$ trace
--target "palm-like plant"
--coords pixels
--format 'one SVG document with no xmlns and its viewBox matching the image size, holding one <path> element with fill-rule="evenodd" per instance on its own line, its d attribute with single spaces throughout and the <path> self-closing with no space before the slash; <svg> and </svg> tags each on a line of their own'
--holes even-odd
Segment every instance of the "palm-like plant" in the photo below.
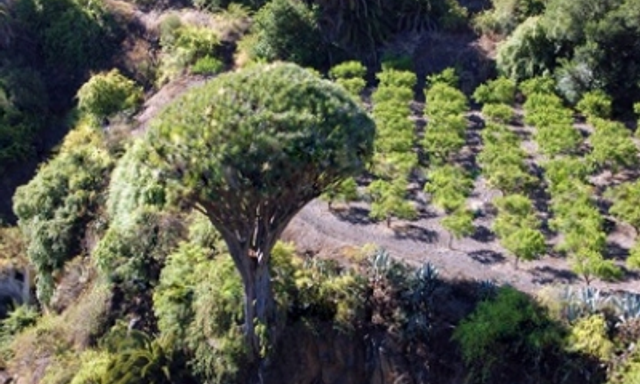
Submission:
<svg viewBox="0 0 640 384">
<path fill-rule="evenodd" d="M 8 47 L 11 43 L 13 39 L 13 33 L 12 22 L 9 10 L 8 2 L 5 0 L 0 0 L 0 49 Z"/>
</svg>

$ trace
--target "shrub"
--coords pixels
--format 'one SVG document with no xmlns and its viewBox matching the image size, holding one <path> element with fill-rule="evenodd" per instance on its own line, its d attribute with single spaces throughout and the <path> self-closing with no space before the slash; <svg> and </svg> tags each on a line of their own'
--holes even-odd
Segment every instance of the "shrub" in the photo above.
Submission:
<svg viewBox="0 0 640 384">
<path fill-rule="evenodd" d="M 460 79 L 454 68 L 445 68 L 442 72 L 429 75 L 426 81 L 428 88 L 431 88 L 437 84 L 442 83 L 448 85 L 449 87 L 456 88 L 458 87 Z"/>
<path fill-rule="evenodd" d="M 567 340 L 568 346 L 568 350 L 572 352 L 577 352 L 592 356 L 602 361 L 606 361 L 611 358 L 614 348 L 614 344 L 608 337 L 608 331 L 606 321 L 602 314 L 590 316 L 579 320 L 571 327 Z"/>
<path fill-rule="evenodd" d="M 505 36 L 509 34 L 522 22 L 528 17 L 539 15 L 544 9 L 545 2 L 540 0 L 492 0 L 492 8 L 484 11 L 476 16 L 474 20 L 475 27 L 485 34 L 495 34 Z"/>
<path fill-rule="evenodd" d="M 495 299 L 481 302 L 470 316 L 462 321 L 454 331 L 453 339 L 460 344 L 464 360 L 475 372 L 479 371 L 482 381 L 496 382 L 492 379 L 492 372 L 498 367 L 506 363 L 505 356 L 515 356 L 536 366 L 545 357 L 545 353 L 555 351 L 561 344 L 563 331 L 548 318 L 545 310 L 539 307 L 526 295 L 511 288 L 500 288 Z"/>
<path fill-rule="evenodd" d="M 133 111 L 139 106 L 143 99 L 142 89 L 133 82 L 122 75 L 116 68 L 108 72 L 101 73 L 91 77 L 79 90 L 77 95 L 78 101 L 78 107 L 82 110 L 98 119 L 103 119 L 120 112 Z"/>
<path fill-rule="evenodd" d="M 348 79 L 339 79 L 335 82 L 343 87 L 344 87 L 347 92 L 357 98 L 359 98 L 366 85 L 366 80 L 359 78 L 350 78 Z"/>
<path fill-rule="evenodd" d="M 19 220 L 19 225 L 25 237 L 27 245 L 27 253 L 36 270 L 38 285 L 38 297 L 44 304 L 48 303 L 54 288 L 53 273 L 62 269 L 65 263 L 82 252 L 81 243 L 87 223 L 98 217 L 98 208 L 103 201 L 100 192 L 104 189 L 109 171 L 112 165 L 112 160 L 104 146 L 100 132 L 85 124 L 80 126 L 68 134 L 62 146 L 61 152 L 41 168 L 33 179 L 26 185 L 19 188 L 14 196 L 14 210 Z"/>
<path fill-rule="evenodd" d="M 222 62 L 219 60 L 210 56 L 206 56 L 201 58 L 196 61 L 191 69 L 191 73 L 202 75 L 213 75 L 221 72 L 224 66 Z"/>
<path fill-rule="evenodd" d="M 590 119 L 593 118 L 600 118 L 605 119 L 611 117 L 612 99 L 607 94 L 602 91 L 593 91 L 585 94 L 577 105 L 576 108 Z"/>
<path fill-rule="evenodd" d="M 497 67 L 501 74 L 507 77 L 517 81 L 525 80 L 534 77 L 549 74 L 553 67 L 554 61 L 552 46 L 547 39 L 538 17 L 531 17 L 520 24 L 507 40 L 499 44 L 496 60 Z"/>
<path fill-rule="evenodd" d="M 343 79 L 363 78 L 366 76 L 367 70 L 365 66 L 361 63 L 357 61 L 348 61 L 337 65 L 332 68 L 329 72 L 330 77 L 334 80 Z"/>
<path fill-rule="evenodd" d="M 513 109 L 509 105 L 503 104 L 485 104 L 482 109 L 482 113 L 485 118 L 497 123 L 508 124 L 512 121 L 515 115 Z"/>
<path fill-rule="evenodd" d="M 516 87 L 516 83 L 512 80 L 504 77 L 500 77 L 496 79 L 489 81 L 485 84 L 480 85 L 474 92 L 473 97 L 476 102 L 485 104 L 490 103 L 498 103 L 510 105 L 514 102 Z"/>
<path fill-rule="evenodd" d="M 549 76 L 538 76 L 526 80 L 519 84 L 519 87 L 522 93 L 528 98 L 534 94 L 538 94 L 554 95 L 556 86 L 555 82 L 553 78 Z"/>
<path fill-rule="evenodd" d="M 220 40 L 217 34 L 211 29 L 204 27 L 199 27 L 188 25 L 183 25 L 172 16 L 168 16 L 161 25 L 161 37 L 162 53 L 159 71 L 159 83 L 162 84 L 174 78 L 201 59 L 208 57 L 214 57 L 220 44 Z M 204 64 L 209 62 L 205 59 Z"/>
<path fill-rule="evenodd" d="M 318 69 L 326 69 L 328 61 L 327 48 L 324 43 L 317 19 L 316 11 L 310 8 L 303 1 L 295 0 L 273 0 L 258 11 L 254 18 L 252 33 L 255 37 L 253 45 L 249 48 L 251 56 L 255 58 L 270 61 L 280 60 L 293 62 L 305 67 L 312 67 Z"/>
</svg>

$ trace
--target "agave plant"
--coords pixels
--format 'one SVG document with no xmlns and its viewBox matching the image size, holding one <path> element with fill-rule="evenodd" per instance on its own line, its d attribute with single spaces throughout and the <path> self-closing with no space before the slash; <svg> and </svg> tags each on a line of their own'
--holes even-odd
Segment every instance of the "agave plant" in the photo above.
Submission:
<svg viewBox="0 0 640 384">
<path fill-rule="evenodd" d="M 611 304 L 619 320 L 622 324 L 635 319 L 640 319 L 640 295 L 626 292 L 619 295 L 612 295 L 610 299 Z"/>
<path fill-rule="evenodd" d="M 371 259 L 371 265 L 373 270 L 374 276 L 374 281 L 378 282 L 384 277 L 389 270 L 392 265 L 392 260 L 389 253 L 386 249 L 382 248 L 378 248 L 374 254 Z"/>
</svg>

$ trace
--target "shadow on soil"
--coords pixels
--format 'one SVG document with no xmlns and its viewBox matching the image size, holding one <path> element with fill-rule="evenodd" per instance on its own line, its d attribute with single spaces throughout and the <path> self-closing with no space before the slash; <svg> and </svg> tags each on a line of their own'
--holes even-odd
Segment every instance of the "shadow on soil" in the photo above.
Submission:
<svg viewBox="0 0 640 384">
<path fill-rule="evenodd" d="M 410 224 L 394 228 L 394 234 L 396 238 L 404 240 L 410 240 L 427 243 L 434 243 L 438 241 L 439 237 L 437 232 L 433 231 L 420 227 Z"/>
<path fill-rule="evenodd" d="M 502 254 L 494 251 L 484 249 L 486 250 L 480 250 L 469 252 L 468 256 L 474 260 L 482 264 L 488 265 L 489 264 L 494 264 L 504 262 L 506 259 Z"/>
<path fill-rule="evenodd" d="M 575 282 L 578 280 L 578 276 L 572 272 L 568 270 L 564 270 L 558 269 L 547 265 L 545 266 L 538 266 L 534 268 L 531 272 L 532 275 L 535 276 L 532 281 L 539 284 L 559 283 L 564 284 L 570 284 Z"/>
<path fill-rule="evenodd" d="M 344 209 L 334 209 L 330 211 L 340 220 L 346 221 L 352 224 L 357 225 L 369 225 L 375 223 L 369 216 L 369 210 L 364 208 L 351 206 Z"/>
</svg>

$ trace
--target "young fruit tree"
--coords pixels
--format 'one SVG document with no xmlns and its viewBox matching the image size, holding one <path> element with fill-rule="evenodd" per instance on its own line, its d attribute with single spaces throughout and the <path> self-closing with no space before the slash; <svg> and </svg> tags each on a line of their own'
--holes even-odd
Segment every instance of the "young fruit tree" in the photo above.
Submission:
<svg viewBox="0 0 640 384">
<path fill-rule="evenodd" d="M 188 92 L 168 107 L 155 120 L 144 138 L 151 151 L 148 162 L 172 183 L 182 201 L 205 214 L 224 239 L 244 285 L 244 329 L 249 345 L 250 359 L 257 359 L 263 345 L 255 329 L 265 330 L 268 342 L 275 342 L 278 331 L 275 325 L 275 305 L 269 269 L 271 250 L 289 222 L 308 202 L 322 194 L 326 188 L 363 170 L 372 153 L 375 127 L 371 119 L 342 88 L 293 64 L 278 63 L 261 65 L 222 75 Z"/>
</svg>

